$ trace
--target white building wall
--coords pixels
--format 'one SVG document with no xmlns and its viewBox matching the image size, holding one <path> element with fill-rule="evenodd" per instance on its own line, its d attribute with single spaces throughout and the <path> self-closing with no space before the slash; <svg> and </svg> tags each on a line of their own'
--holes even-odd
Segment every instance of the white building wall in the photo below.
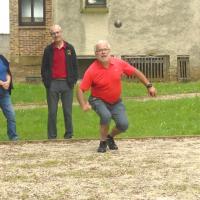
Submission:
<svg viewBox="0 0 200 200">
<path fill-rule="evenodd" d="M 108 0 L 108 12 L 99 12 L 95 9 L 94 13 L 88 12 L 81 12 L 82 3 L 85 0 L 54 0 L 54 21 L 62 26 L 64 30 L 64 37 L 75 46 L 78 55 L 92 55 L 95 42 L 100 39 L 108 39 L 111 44 L 113 54 L 118 55 L 170 55 L 170 70 L 174 73 L 176 73 L 177 55 L 189 55 L 192 75 L 194 79 L 200 78 L 200 45 L 200 14 L 199 10 L 200 6 L 200 0 L 194 0 L 187 1 L 177 0 L 152 0 L 148 1 L 144 0 Z M 119 28 L 114 27 L 114 22 L 118 19 L 122 22 L 122 26 Z"/>
</svg>

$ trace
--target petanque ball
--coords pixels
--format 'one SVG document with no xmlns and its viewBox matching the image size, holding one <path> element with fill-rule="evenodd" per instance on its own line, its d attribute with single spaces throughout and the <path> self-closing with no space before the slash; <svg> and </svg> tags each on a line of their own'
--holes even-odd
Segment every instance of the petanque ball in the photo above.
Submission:
<svg viewBox="0 0 200 200">
<path fill-rule="evenodd" d="M 114 25 L 116 28 L 120 28 L 122 26 L 122 22 L 120 20 L 116 20 L 114 23 Z"/>
</svg>

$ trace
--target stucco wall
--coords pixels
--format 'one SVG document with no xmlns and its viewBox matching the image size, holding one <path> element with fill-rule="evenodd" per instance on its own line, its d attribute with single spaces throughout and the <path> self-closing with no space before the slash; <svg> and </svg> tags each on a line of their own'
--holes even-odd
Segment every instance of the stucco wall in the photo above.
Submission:
<svg viewBox="0 0 200 200">
<path fill-rule="evenodd" d="M 93 54 L 93 47 L 96 41 L 102 38 L 107 39 L 109 34 L 108 31 L 108 17 L 109 13 L 105 12 L 96 13 L 96 12 L 92 13 L 88 12 L 86 13 L 81 11 L 82 7 L 82 0 L 64 0 L 62 1 L 54 0 L 53 8 L 54 8 L 53 16 L 54 18 L 54 22 L 59 24 L 62 26 L 65 39 L 72 43 L 76 48 L 77 54 L 82 55 L 89 55 Z"/>
<path fill-rule="evenodd" d="M 10 35 L 8 34 L 0 34 L 0 45 L 1 43 L 0 48 L 0 54 L 2 54 L 6 56 L 8 59 L 9 57 L 9 41 Z"/>
<path fill-rule="evenodd" d="M 119 54 L 159 54 L 170 55 L 170 67 L 172 71 L 176 67 L 177 61 L 177 55 L 190 55 L 190 66 L 195 69 L 200 67 L 199 57 L 200 53 L 200 49 L 199 45 L 200 36 L 199 32 L 200 28 L 200 15 L 199 13 L 200 1 L 194 0 L 189 1 L 173 0 L 153 0 L 149 1 L 143 0 L 127 0 L 123 1 L 117 0 L 112 0 L 110 3 L 109 28 L 109 40 L 112 45 L 114 53 Z M 118 18 L 122 21 L 123 25 L 119 30 L 112 26 L 114 18 Z M 192 76 L 197 76 L 193 78 L 198 78 L 200 74 L 195 72 Z"/>
<path fill-rule="evenodd" d="M 63 27 L 65 38 L 75 46 L 78 54 L 81 55 L 89 55 L 93 54 L 93 47 L 96 41 L 100 39 L 108 39 L 112 46 L 113 54 L 118 55 L 130 54 L 128 55 L 138 55 L 152 54 L 159 55 L 170 55 L 170 69 L 175 77 L 177 61 L 177 55 L 190 55 L 190 60 L 191 72 L 192 78 L 196 79 L 200 78 L 200 61 L 199 57 L 200 53 L 200 15 L 199 11 L 200 5 L 200 0 L 194 0 L 187 1 L 177 0 L 153 0 L 149 1 L 143 0 L 108 0 L 108 12 L 91 13 L 81 12 L 81 2 L 84 0 L 61 0 L 63 1 L 54 0 L 53 3 L 54 13 L 53 17 L 55 23 L 59 23 Z M 116 28 L 114 25 L 114 21 L 118 19 L 121 20 L 122 24 L 121 28 Z"/>
</svg>

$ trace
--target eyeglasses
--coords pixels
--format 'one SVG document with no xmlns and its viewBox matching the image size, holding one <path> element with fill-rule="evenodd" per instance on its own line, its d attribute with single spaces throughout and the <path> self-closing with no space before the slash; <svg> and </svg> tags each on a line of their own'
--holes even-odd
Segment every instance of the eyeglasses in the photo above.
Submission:
<svg viewBox="0 0 200 200">
<path fill-rule="evenodd" d="M 52 35 L 50 36 L 54 36 L 60 33 L 60 31 L 56 31 L 58 32 L 53 32 L 49 33 Z"/>
<path fill-rule="evenodd" d="M 103 52 L 107 52 L 111 49 L 105 48 L 103 49 L 98 49 L 95 51 L 100 53 Z"/>
</svg>

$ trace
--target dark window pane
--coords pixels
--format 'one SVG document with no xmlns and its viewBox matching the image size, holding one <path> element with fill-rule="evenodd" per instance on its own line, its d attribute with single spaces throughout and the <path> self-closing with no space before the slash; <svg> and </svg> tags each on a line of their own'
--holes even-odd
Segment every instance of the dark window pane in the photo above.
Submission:
<svg viewBox="0 0 200 200">
<path fill-rule="evenodd" d="M 21 12 L 22 20 L 21 18 L 22 22 L 31 22 L 31 0 L 22 0 L 21 3 Z"/>
<path fill-rule="evenodd" d="M 45 8 L 44 9 L 45 1 L 46 0 L 19 0 L 19 24 L 22 25 L 28 26 L 37 25 L 44 25 L 45 23 L 45 16 L 44 12 Z"/>
<path fill-rule="evenodd" d="M 87 0 L 87 4 L 90 5 L 105 5 L 106 4 L 106 0 Z"/>
<path fill-rule="evenodd" d="M 43 22 L 43 17 L 44 19 L 43 12 L 43 0 L 34 0 L 34 6 L 33 4 L 34 8 L 33 7 L 34 11 L 34 22 Z"/>
</svg>

